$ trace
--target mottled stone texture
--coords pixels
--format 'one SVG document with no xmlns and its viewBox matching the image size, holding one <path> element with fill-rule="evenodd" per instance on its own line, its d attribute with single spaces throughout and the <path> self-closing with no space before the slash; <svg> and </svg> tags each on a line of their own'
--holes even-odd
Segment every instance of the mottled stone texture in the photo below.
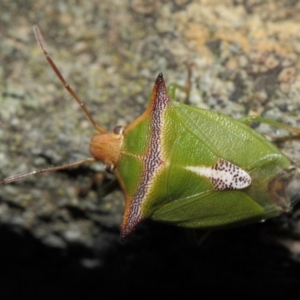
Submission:
<svg viewBox="0 0 300 300">
<path fill-rule="evenodd" d="M 145 109 L 156 75 L 162 71 L 166 82 L 186 83 L 186 63 L 192 64 L 193 75 L 190 102 L 195 105 L 216 110 L 235 117 L 257 114 L 299 126 L 300 96 L 299 64 L 300 46 L 300 1 L 229 1 L 140 0 L 70 1 L 17 1 L 1 0 L 0 27 L 0 178 L 49 166 L 67 163 L 87 157 L 90 137 L 94 132 L 87 119 L 59 82 L 48 65 L 34 38 L 32 27 L 35 23 L 40 27 L 52 56 L 70 84 L 92 113 L 99 124 L 110 129 L 117 125 L 123 125 L 135 119 Z M 300 231 L 299 210 L 287 216 L 264 223 L 233 230 L 213 233 L 200 248 L 189 247 L 183 231 L 160 224 L 144 224 L 122 244 L 119 239 L 119 227 L 123 210 L 123 198 L 119 190 L 102 198 L 103 185 L 112 178 L 102 174 L 103 168 L 99 163 L 64 172 L 33 177 L 21 182 L 0 187 L 0 268 L 2 275 L 1 290 L 11 285 L 18 298 L 41 292 L 40 297 L 58 299 L 84 292 L 84 299 L 91 291 L 99 300 L 107 293 L 125 296 L 139 294 L 152 299 L 158 291 L 165 298 L 178 298 L 182 295 L 202 299 L 222 299 L 236 295 L 240 299 L 252 293 L 261 297 L 293 299 L 299 294 L 300 278 Z M 279 146 L 296 164 L 300 165 L 300 142 L 291 141 Z M 261 124 L 257 129 L 273 138 L 286 133 Z M 22 290 L 15 289 L 24 283 Z"/>
</svg>

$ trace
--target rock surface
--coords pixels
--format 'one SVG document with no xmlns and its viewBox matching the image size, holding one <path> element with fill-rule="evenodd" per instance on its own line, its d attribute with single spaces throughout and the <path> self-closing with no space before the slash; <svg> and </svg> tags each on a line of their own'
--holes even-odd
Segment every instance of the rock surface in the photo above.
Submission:
<svg viewBox="0 0 300 300">
<path fill-rule="evenodd" d="M 237 118 L 251 114 L 258 114 L 300 127 L 300 80 L 299 76 L 300 36 L 300 5 L 298 1 L 193 1 L 183 0 L 163 1 L 155 0 L 73 1 L 67 4 L 60 1 L 14 1 L 2 0 L 0 19 L 0 168 L 0 178 L 54 165 L 60 165 L 88 157 L 89 140 L 94 131 L 87 118 L 65 90 L 48 65 L 34 38 L 32 26 L 38 24 L 43 34 L 50 53 L 66 78 L 100 125 L 111 129 L 116 125 L 128 124 L 144 110 L 155 79 L 159 72 L 163 72 L 166 82 L 186 83 L 187 63 L 192 65 L 193 75 L 190 101 L 194 105 L 219 111 Z M 72 170 L 33 177 L 13 184 L 0 187 L 1 272 L 8 286 L 17 282 L 24 283 L 28 294 L 40 289 L 42 298 L 72 296 L 78 292 L 93 293 L 99 297 L 107 293 L 125 296 L 142 292 L 146 298 L 152 298 L 161 290 L 164 297 L 178 298 L 180 294 L 202 297 L 203 290 L 210 289 L 210 298 L 218 299 L 233 295 L 240 287 L 249 294 L 253 287 L 261 287 L 260 296 L 293 298 L 293 291 L 300 288 L 300 233 L 299 206 L 289 215 L 259 224 L 233 230 L 214 233 L 200 248 L 189 247 L 183 231 L 166 225 L 148 223 L 141 225 L 124 244 L 119 239 L 119 228 L 123 211 L 123 196 L 119 190 L 102 199 L 96 189 L 89 189 L 93 181 L 107 182 L 113 178 L 105 174 L 102 164 L 91 164 Z M 300 142 L 290 141 L 282 145 L 282 150 L 300 167 Z M 261 124 L 257 129 L 271 138 L 284 136 L 285 132 Z M 48 289 L 54 280 L 62 291 Z M 68 282 L 77 283 L 71 287 Z"/>
</svg>

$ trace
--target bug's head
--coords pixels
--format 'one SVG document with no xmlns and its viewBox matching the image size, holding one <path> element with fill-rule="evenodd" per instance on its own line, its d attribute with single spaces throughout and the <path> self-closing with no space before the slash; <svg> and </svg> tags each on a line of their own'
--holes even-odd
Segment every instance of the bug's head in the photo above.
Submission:
<svg viewBox="0 0 300 300">
<path fill-rule="evenodd" d="M 124 137 L 123 130 L 124 132 L 124 127 L 120 126 L 116 126 L 112 132 L 96 134 L 92 137 L 90 144 L 90 152 L 95 159 L 102 161 L 108 171 L 112 172 L 116 165 L 118 161 L 122 146 Z"/>
</svg>

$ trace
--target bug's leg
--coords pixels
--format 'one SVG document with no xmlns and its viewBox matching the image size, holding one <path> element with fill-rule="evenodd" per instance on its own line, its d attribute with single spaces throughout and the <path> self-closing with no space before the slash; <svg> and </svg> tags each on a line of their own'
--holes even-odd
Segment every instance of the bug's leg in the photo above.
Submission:
<svg viewBox="0 0 300 300">
<path fill-rule="evenodd" d="M 190 97 L 191 83 L 191 74 L 192 76 L 191 69 L 191 65 L 189 64 L 187 64 L 187 76 L 186 85 L 184 86 L 180 85 L 176 83 L 171 83 L 167 88 L 167 92 L 171 99 L 174 100 L 175 100 L 175 96 L 176 90 L 179 90 L 185 93 L 186 93 L 186 97 L 184 101 L 185 104 L 190 104 L 189 97 Z"/>
<path fill-rule="evenodd" d="M 109 182 L 103 185 L 98 185 L 97 188 L 97 192 L 99 197 L 104 197 L 109 194 L 118 189 L 119 185 L 119 184 L 117 180 L 118 179 L 114 179 Z"/>
<path fill-rule="evenodd" d="M 211 234 L 212 234 L 213 230 L 205 230 L 191 229 L 189 228 L 185 230 L 188 241 L 190 245 L 194 247 L 194 246 L 198 247 L 202 245 Z"/>
<path fill-rule="evenodd" d="M 300 139 L 300 128 L 292 126 L 289 125 L 284 123 L 275 121 L 271 119 L 266 118 L 259 116 L 249 116 L 239 119 L 239 121 L 245 124 L 250 126 L 252 123 L 257 122 L 263 123 L 266 124 L 279 128 L 281 128 L 290 132 L 294 133 L 294 135 L 293 136 L 289 136 L 276 140 L 279 142 L 283 142 L 288 140 L 299 139 Z"/>
<path fill-rule="evenodd" d="M 99 198 L 102 198 L 109 194 L 115 190 L 119 187 L 117 180 L 115 179 L 112 180 L 107 178 L 104 173 L 96 173 L 90 181 L 90 182 L 83 187 L 79 188 L 77 192 L 78 196 L 81 197 L 85 197 L 89 192 L 93 190 L 96 191 Z"/>
<path fill-rule="evenodd" d="M 97 187 L 104 184 L 105 177 L 104 173 L 100 172 L 95 173 L 97 174 L 92 175 L 88 182 L 81 186 L 77 189 L 77 194 L 78 196 L 83 198 L 84 197 L 92 190 L 99 188 Z"/>
</svg>

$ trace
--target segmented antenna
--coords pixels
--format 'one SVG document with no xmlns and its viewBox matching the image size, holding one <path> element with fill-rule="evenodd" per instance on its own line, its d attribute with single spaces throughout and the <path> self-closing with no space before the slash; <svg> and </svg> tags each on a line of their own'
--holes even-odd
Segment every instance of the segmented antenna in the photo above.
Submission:
<svg viewBox="0 0 300 300">
<path fill-rule="evenodd" d="M 10 177 L 8 177 L 0 181 L 0 185 L 8 184 L 25 178 L 30 176 L 39 174 L 53 172 L 70 168 L 75 167 L 87 162 L 93 162 L 97 161 L 93 158 L 86 158 L 86 159 L 72 163 L 60 166 L 52 167 L 47 168 L 33 171 L 28 173 L 15 175 Z"/>
<path fill-rule="evenodd" d="M 51 67 L 62 83 L 66 89 L 76 101 L 84 112 L 96 130 L 102 133 L 106 133 L 107 131 L 96 123 L 91 114 L 81 100 L 76 94 L 67 82 L 53 60 L 50 56 L 47 50 L 45 42 L 41 33 L 37 25 L 36 27 L 36 24 L 33 28 L 36 39 L 46 58 Z"/>
<path fill-rule="evenodd" d="M 35 36 L 39 45 L 43 52 L 48 62 L 55 73 L 63 84 L 66 89 L 76 101 L 84 112 L 88 118 L 95 129 L 101 133 L 106 133 L 105 129 L 97 124 L 93 118 L 91 114 L 83 103 L 66 81 L 62 74 L 49 54 L 46 47 L 45 42 L 39 29 L 36 25 L 33 28 Z M 87 162 L 94 162 L 97 160 L 90 157 L 79 161 L 61 166 L 51 167 L 34 171 L 24 174 L 15 175 L 4 179 L 0 181 L 0 185 L 11 183 L 25 178 L 33 175 L 51 172 L 53 172 L 70 168 L 75 167 Z"/>
</svg>

